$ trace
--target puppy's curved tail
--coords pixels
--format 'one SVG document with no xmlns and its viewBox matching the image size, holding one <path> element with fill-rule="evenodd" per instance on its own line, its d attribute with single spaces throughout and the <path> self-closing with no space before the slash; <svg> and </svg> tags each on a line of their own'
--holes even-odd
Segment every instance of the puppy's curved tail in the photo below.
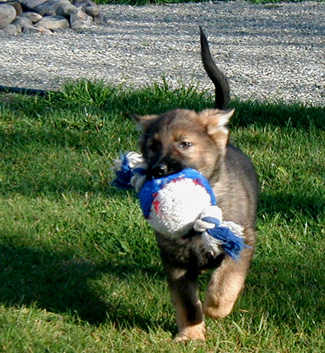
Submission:
<svg viewBox="0 0 325 353">
<path fill-rule="evenodd" d="M 223 110 L 227 109 L 230 99 L 230 90 L 228 80 L 224 73 L 218 69 L 212 58 L 210 51 L 208 42 L 204 32 L 200 26 L 200 31 L 201 53 L 202 61 L 204 68 L 215 87 L 215 107 Z"/>
</svg>

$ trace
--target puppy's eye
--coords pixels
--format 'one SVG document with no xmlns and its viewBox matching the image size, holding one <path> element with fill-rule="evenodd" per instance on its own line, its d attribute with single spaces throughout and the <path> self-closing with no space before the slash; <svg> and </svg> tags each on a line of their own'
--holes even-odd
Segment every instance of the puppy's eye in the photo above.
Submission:
<svg viewBox="0 0 325 353">
<path fill-rule="evenodd" d="M 182 141 L 181 143 L 180 141 L 179 147 L 182 149 L 187 149 L 192 146 L 192 143 L 190 142 Z"/>
<path fill-rule="evenodd" d="M 150 142 L 148 146 L 148 149 L 152 152 L 156 152 L 160 149 L 161 143 L 158 141 L 154 140 Z"/>
</svg>

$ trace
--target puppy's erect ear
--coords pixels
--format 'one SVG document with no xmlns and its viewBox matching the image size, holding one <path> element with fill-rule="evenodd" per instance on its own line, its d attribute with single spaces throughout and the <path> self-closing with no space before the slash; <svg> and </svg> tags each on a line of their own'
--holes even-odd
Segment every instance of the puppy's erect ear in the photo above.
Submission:
<svg viewBox="0 0 325 353">
<path fill-rule="evenodd" d="M 140 130 L 146 130 L 149 125 L 156 119 L 158 118 L 158 115 L 146 115 L 142 116 L 138 115 L 133 115 L 132 118 L 135 122 Z"/>
<path fill-rule="evenodd" d="M 214 138 L 217 143 L 223 143 L 223 142 L 227 143 L 229 135 L 229 131 L 227 127 L 231 117 L 233 116 L 235 109 L 227 110 L 212 109 L 208 109 L 199 113 L 199 119 L 201 123 L 205 126 L 207 134 Z"/>
<path fill-rule="evenodd" d="M 141 136 L 139 140 L 139 145 L 143 154 L 145 154 L 145 144 L 146 136 L 149 130 L 151 125 L 158 117 L 158 115 L 147 115 L 141 116 L 137 115 L 133 115 L 132 118 L 135 122 L 136 123 L 138 128 L 141 132 Z"/>
</svg>

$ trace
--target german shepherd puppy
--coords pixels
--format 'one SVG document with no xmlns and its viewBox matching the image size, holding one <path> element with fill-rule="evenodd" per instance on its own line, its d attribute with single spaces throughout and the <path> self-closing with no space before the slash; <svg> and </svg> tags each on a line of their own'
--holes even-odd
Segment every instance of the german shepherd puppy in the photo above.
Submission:
<svg viewBox="0 0 325 353">
<path fill-rule="evenodd" d="M 258 180 L 251 162 L 240 150 L 229 143 L 229 133 L 227 125 L 235 110 L 226 110 L 229 100 L 229 87 L 227 79 L 214 63 L 210 53 L 208 42 L 201 28 L 201 52 L 204 68 L 215 86 L 215 109 L 208 109 L 198 113 L 194 111 L 179 109 L 167 112 L 159 116 L 155 115 L 136 117 L 137 122 L 142 130 L 140 145 L 144 157 L 148 165 L 148 178 L 155 178 L 178 172 L 188 167 L 197 169 L 208 179 L 213 189 L 225 220 L 234 222 L 244 227 L 245 243 L 250 246 L 242 251 L 240 259 L 235 261 L 224 253 L 215 257 L 202 251 L 200 235 L 192 231 L 180 239 L 173 239 L 158 233 L 156 235 L 170 290 L 172 302 L 176 311 L 176 320 L 179 332 L 175 341 L 205 340 L 204 315 L 213 318 L 222 318 L 230 314 L 237 298 L 244 286 L 245 279 L 253 254 L 255 242 L 255 226 L 258 191 Z M 198 277 L 203 269 L 216 268 L 210 280 L 203 306 L 198 297 Z"/>
</svg>

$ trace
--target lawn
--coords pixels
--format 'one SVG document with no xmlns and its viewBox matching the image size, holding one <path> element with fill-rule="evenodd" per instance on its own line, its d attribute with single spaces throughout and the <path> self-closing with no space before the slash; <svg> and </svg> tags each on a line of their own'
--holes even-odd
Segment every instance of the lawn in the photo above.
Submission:
<svg viewBox="0 0 325 353">
<path fill-rule="evenodd" d="M 117 190 L 111 184 L 114 174 L 110 168 L 121 151 L 137 150 L 138 132 L 130 118 L 132 114 L 158 113 L 177 107 L 199 110 L 213 106 L 213 97 L 194 86 L 171 89 L 165 81 L 142 89 L 107 86 L 100 82 L 81 81 L 68 84 L 62 92 L 43 97 L 1 93 L 0 99 L 0 352 L 67 352 L 288 352 L 321 352 L 323 348 L 325 307 L 324 296 L 325 155 L 324 108 L 293 104 L 241 101 L 232 101 L 231 106 L 237 109 L 231 125 L 231 140 L 250 156 L 259 174 L 261 189 L 258 218 L 258 245 L 245 290 L 231 316 L 221 321 L 207 320 L 207 343 L 174 344 L 172 340 L 176 332 L 174 314 L 153 233 L 142 217 L 136 196 L 132 191 Z M 201 278 L 202 298 L 209 274 Z"/>
</svg>

